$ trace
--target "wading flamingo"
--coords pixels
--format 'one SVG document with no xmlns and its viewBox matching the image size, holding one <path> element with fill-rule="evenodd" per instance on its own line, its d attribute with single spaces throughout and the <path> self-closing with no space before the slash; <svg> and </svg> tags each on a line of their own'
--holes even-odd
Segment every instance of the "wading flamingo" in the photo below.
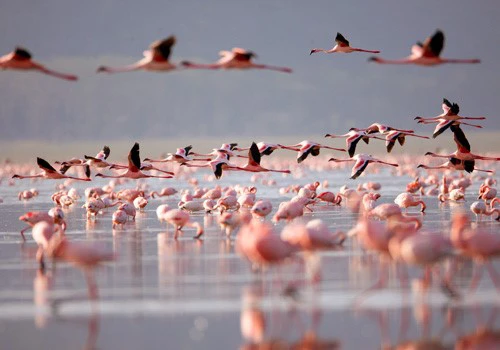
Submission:
<svg viewBox="0 0 500 350">
<path fill-rule="evenodd" d="M 292 69 L 285 67 L 279 67 L 253 63 L 252 58 L 257 56 L 254 52 L 239 48 L 234 48 L 230 51 L 220 51 L 219 54 L 221 57 L 218 61 L 212 64 L 203 64 L 193 63 L 189 61 L 183 61 L 181 64 L 185 67 L 199 69 L 265 69 L 288 73 L 292 73 Z"/>
<path fill-rule="evenodd" d="M 50 70 L 43 65 L 33 60 L 31 53 L 27 50 L 21 47 L 16 47 L 14 51 L 10 53 L 0 57 L 0 69 L 27 70 L 34 70 L 48 75 L 67 80 L 71 81 L 75 81 L 79 78 L 77 76 L 61 73 L 56 71 Z"/>
<path fill-rule="evenodd" d="M 337 53 L 335 52 L 341 53 L 364 52 L 377 54 L 381 52 L 377 50 L 369 50 L 351 47 L 348 40 L 346 40 L 344 36 L 338 32 L 337 33 L 335 40 L 336 44 L 332 49 L 327 50 L 319 48 L 312 49 L 310 52 L 310 56 L 314 53 L 320 52 L 329 53 Z"/>
<path fill-rule="evenodd" d="M 440 55 L 444 45 L 445 38 L 444 34 L 441 30 L 437 30 L 432 36 L 427 38 L 423 43 L 419 42 L 412 46 L 410 55 L 405 58 L 397 60 L 389 60 L 374 56 L 369 58 L 369 60 L 380 64 L 412 64 L 424 66 L 433 66 L 448 63 L 466 63 L 471 64 L 480 63 L 480 59 L 455 59 L 441 58 Z"/>
</svg>

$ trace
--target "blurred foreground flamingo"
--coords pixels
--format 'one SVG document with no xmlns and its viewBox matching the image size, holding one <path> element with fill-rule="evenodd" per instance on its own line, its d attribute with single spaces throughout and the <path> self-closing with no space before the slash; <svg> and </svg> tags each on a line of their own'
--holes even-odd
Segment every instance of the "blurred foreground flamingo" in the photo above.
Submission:
<svg viewBox="0 0 500 350">
<path fill-rule="evenodd" d="M 88 242 L 72 242 L 61 236 L 55 235 L 50 240 L 46 250 L 47 256 L 52 258 L 57 261 L 58 260 L 69 262 L 82 269 L 85 275 L 87 281 L 89 297 L 92 300 L 98 300 L 98 291 L 94 276 L 94 269 L 102 262 L 115 260 L 115 256 L 113 252 L 103 247 L 103 246 Z"/>
<path fill-rule="evenodd" d="M 337 53 L 335 52 L 342 53 L 362 52 L 373 53 L 377 54 L 381 52 L 377 50 L 369 50 L 351 47 L 348 40 L 341 34 L 338 31 L 337 34 L 335 38 L 336 45 L 331 49 L 327 50 L 319 48 L 312 49 L 310 52 L 310 56 L 314 53 L 320 52 L 329 53 Z"/>
<path fill-rule="evenodd" d="M 20 47 L 16 47 L 14 51 L 10 53 L 0 57 L 0 69 L 27 70 L 34 70 L 52 76 L 66 80 L 72 81 L 76 81 L 78 77 L 74 75 L 66 74 L 51 70 L 47 68 L 43 65 L 33 60 L 30 52 L 24 48 Z"/>
<path fill-rule="evenodd" d="M 445 38 L 444 34 L 441 30 L 437 30 L 432 36 L 427 38 L 423 43 L 419 42 L 412 46 L 410 55 L 405 58 L 397 60 L 389 60 L 374 56 L 369 58 L 369 60 L 380 64 L 412 64 L 424 66 L 433 66 L 448 63 L 462 63 L 471 64 L 480 63 L 480 59 L 455 59 L 441 58 L 440 55 L 444 45 Z"/>
</svg>

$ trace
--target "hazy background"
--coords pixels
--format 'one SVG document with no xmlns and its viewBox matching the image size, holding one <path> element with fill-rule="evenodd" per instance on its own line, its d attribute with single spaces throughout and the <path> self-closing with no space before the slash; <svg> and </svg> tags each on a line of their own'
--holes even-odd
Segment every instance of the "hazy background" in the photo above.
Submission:
<svg viewBox="0 0 500 350">
<path fill-rule="evenodd" d="M 0 50 L 3 55 L 18 45 L 26 46 L 38 60 L 51 68 L 79 75 L 79 82 L 68 82 L 33 72 L 0 71 L 0 137 L 4 142 L 29 139 L 59 145 L 60 141 L 118 140 L 129 141 L 165 140 L 174 139 L 187 144 L 203 138 L 232 142 L 241 137 L 248 139 L 257 138 L 289 137 L 299 141 L 307 134 L 321 140 L 326 132 L 342 133 L 352 126 L 362 127 L 376 121 L 403 128 L 414 127 L 419 133 L 430 134 L 432 127 L 415 125 L 414 115 L 433 116 L 441 113 L 441 101 L 444 96 L 460 104 L 462 115 L 483 115 L 489 118 L 481 124 L 488 130 L 500 130 L 497 116 L 500 85 L 499 57 L 500 5 L 498 1 L 324 1 L 232 1 L 228 0 L 138 1 L 111 0 L 85 1 L 47 0 L 42 2 L 14 1 L 0 3 Z M 294 74 L 269 71 L 188 71 L 165 73 L 135 72 L 112 75 L 94 73 L 99 65 L 120 65 L 135 62 L 151 42 L 175 34 L 178 40 L 171 57 L 172 63 L 187 59 L 209 62 L 217 59 L 219 50 L 241 47 L 256 51 L 259 63 L 292 67 Z M 407 66 L 382 66 L 367 62 L 368 53 L 308 55 L 312 47 L 330 48 L 338 30 L 356 47 L 381 50 L 384 58 L 400 58 L 408 55 L 412 44 L 432 34 L 438 27 L 445 32 L 446 41 L 442 56 L 452 58 L 481 58 L 480 65 L 449 65 L 431 68 Z M 498 137 L 487 142 L 494 151 L 498 146 Z M 96 153 L 99 149 L 84 149 L 81 153 Z M 452 145 L 451 135 L 440 140 Z M 15 156 L 15 150 L 12 146 L 5 154 Z"/>
</svg>

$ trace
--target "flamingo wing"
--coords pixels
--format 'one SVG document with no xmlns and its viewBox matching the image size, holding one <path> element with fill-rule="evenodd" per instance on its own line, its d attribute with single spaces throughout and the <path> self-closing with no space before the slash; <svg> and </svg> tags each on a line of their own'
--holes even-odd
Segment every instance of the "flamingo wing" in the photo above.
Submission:
<svg viewBox="0 0 500 350">
<path fill-rule="evenodd" d="M 51 166 L 47 161 L 39 157 L 37 157 L 37 165 L 43 170 L 49 173 L 57 173 L 56 169 Z"/>
<path fill-rule="evenodd" d="M 16 47 L 14 51 L 14 56 L 15 54 L 16 59 L 27 60 L 32 58 L 32 56 L 30 52 L 24 48 L 20 47 Z"/>
<path fill-rule="evenodd" d="M 214 165 L 212 165 L 212 168 L 214 172 L 215 177 L 218 179 L 220 179 L 222 175 L 223 167 L 223 165 L 226 163 L 220 162 L 219 162 Z"/>
<path fill-rule="evenodd" d="M 172 50 L 172 46 L 176 43 L 176 39 L 175 36 L 169 36 L 168 38 L 161 40 L 156 41 L 151 44 L 150 48 L 153 54 L 153 60 L 156 61 L 168 61 L 170 55 Z"/>
<path fill-rule="evenodd" d="M 448 114 L 451 109 L 453 105 L 452 104 L 448 99 L 444 98 L 443 97 L 442 109 L 445 114 Z"/>
<path fill-rule="evenodd" d="M 363 172 L 365 170 L 369 163 L 368 160 L 362 159 L 358 159 L 355 164 L 352 170 L 351 177 L 351 179 L 355 179 L 359 177 Z"/>
<path fill-rule="evenodd" d="M 232 50 L 233 58 L 234 60 L 239 61 L 249 61 L 253 58 L 251 57 L 257 57 L 255 53 L 251 51 L 246 50 L 241 48 L 233 48 Z"/>
<path fill-rule="evenodd" d="M 184 149 L 186 158 L 188 156 L 190 151 L 191 151 L 192 147 L 192 145 L 191 145 L 184 147 Z"/>
<path fill-rule="evenodd" d="M 360 135 L 351 141 L 346 143 L 348 144 L 348 153 L 350 157 L 352 157 L 354 156 L 356 147 L 359 141 L 362 139 L 366 142 L 366 141 L 363 136 Z"/>
<path fill-rule="evenodd" d="M 130 151 L 128 157 L 128 165 L 129 169 L 133 172 L 138 172 L 141 167 L 141 164 L 139 152 L 139 143 L 136 142 Z"/>
<path fill-rule="evenodd" d="M 349 45 L 349 41 L 340 33 L 338 31 L 335 40 L 335 41 L 339 46 L 344 47 L 348 47 Z"/>
<path fill-rule="evenodd" d="M 429 37 L 424 41 L 423 46 L 423 56 L 426 57 L 439 57 L 442 50 L 444 46 L 444 41 L 445 39 L 444 34 L 441 30 L 437 30 L 431 37 Z"/>
<path fill-rule="evenodd" d="M 248 161 L 250 165 L 257 166 L 255 165 L 260 165 L 261 157 L 259 150 L 255 142 L 252 142 L 252 144 L 250 148 L 248 153 L 249 161 Z"/>
<path fill-rule="evenodd" d="M 441 134 L 447 129 L 455 122 L 451 120 L 441 119 L 440 118 L 440 122 L 436 125 L 433 135 L 433 138 L 435 138 Z"/>
<path fill-rule="evenodd" d="M 464 149 L 467 151 L 464 153 L 470 152 L 471 146 L 459 124 L 454 124 L 452 123 L 451 127 L 450 125 L 450 129 L 454 134 L 454 141 L 456 142 L 458 150 L 462 149 Z"/>
</svg>

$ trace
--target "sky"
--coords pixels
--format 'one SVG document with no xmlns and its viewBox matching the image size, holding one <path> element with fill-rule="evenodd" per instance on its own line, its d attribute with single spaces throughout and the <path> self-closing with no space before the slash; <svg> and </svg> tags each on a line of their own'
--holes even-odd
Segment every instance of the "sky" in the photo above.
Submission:
<svg viewBox="0 0 500 350">
<path fill-rule="evenodd" d="M 4 140 L 92 140 L 184 137 L 188 138 L 254 136 L 264 137 L 295 135 L 317 135 L 321 139 L 325 133 L 344 133 L 351 127 L 364 127 L 376 121 L 401 128 L 413 128 L 421 133 L 430 133 L 433 127 L 417 125 L 413 119 L 416 115 L 433 116 L 440 114 L 442 97 L 460 104 L 462 115 L 488 117 L 482 124 L 488 130 L 500 130 L 496 104 L 500 89 L 500 72 L 498 68 L 500 21 L 500 3 L 496 1 L 418 0 L 341 1 L 263 0 L 243 1 L 219 0 L 145 1 L 107 0 L 70 1 L 66 0 L 6 1 L 0 3 L 0 54 L 6 54 L 19 44 L 30 50 L 35 58 L 50 68 L 79 75 L 78 82 L 68 82 L 33 72 L 0 71 L 0 137 Z M 95 73 L 99 65 L 116 66 L 136 62 L 151 42 L 173 34 L 178 38 L 170 59 L 173 63 L 188 59 L 207 63 L 217 60 L 219 51 L 239 47 L 249 49 L 258 54 L 256 62 L 293 68 L 292 74 L 269 71 L 182 71 L 165 73 L 135 72 L 111 75 Z M 311 48 L 332 48 L 336 32 L 340 32 L 356 47 L 381 50 L 383 58 L 401 58 L 408 55 L 411 45 L 434 33 L 439 27 L 447 37 L 441 57 L 456 58 L 481 58 L 479 65 L 451 65 L 435 67 L 385 66 L 367 62 L 368 53 L 308 55 Z"/>
</svg>

